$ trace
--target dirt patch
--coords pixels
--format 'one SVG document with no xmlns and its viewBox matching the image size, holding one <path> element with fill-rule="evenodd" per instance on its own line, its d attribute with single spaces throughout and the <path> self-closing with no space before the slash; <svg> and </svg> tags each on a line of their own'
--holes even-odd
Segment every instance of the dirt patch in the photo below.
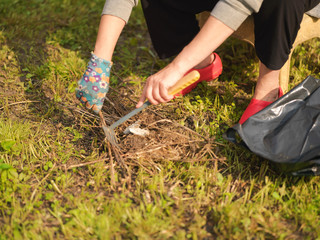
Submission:
<svg viewBox="0 0 320 240">
<path fill-rule="evenodd" d="M 124 163 L 149 166 L 158 161 L 175 161 L 194 162 L 198 161 L 223 160 L 216 155 L 218 151 L 218 146 L 213 139 L 202 136 L 192 129 L 192 124 L 187 123 L 183 127 L 177 120 L 173 119 L 175 109 L 172 105 L 179 105 L 179 100 L 170 102 L 170 109 L 164 104 L 156 106 L 150 106 L 142 112 L 133 117 L 121 125 L 115 130 L 120 149 L 119 153 Z M 135 102 L 124 97 L 119 100 L 119 95 L 114 97 L 111 95 L 108 100 L 103 109 L 104 115 L 109 116 L 109 121 L 112 121 L 110 116 L 115 116 L 122 117 L 127 113 L 134 109 Z M 125 134 L 123 133 L 126 128 L 139 120 L 141 129 L 148 130 L 149 134 L 144 137 L 132 134 Z M 163 113 L 163 108 L 166 108 L 165 115 Z M 122 93 L 117 91 L 117 94 Z"/>
</svg>

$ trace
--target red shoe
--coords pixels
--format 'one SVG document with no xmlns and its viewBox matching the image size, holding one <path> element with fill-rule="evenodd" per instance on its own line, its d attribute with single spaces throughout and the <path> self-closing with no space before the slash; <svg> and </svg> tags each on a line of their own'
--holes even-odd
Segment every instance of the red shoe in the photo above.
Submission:
<svg viewBox="0 0 320 240">
<path fill-rule="evenodd" d="M 200 77 L 198 81 L 192 84 L 184 89 L 179 93 L 174 96 L 184 95 L 192 91 L 197 85 L 199 83 L 203 81 L 207 81 L 208 82 L 218 77 L 222 72 L 222 63 L 220 58 L 218 54 L 217 53 L 213 53 L 215 58 L 214 57 L 214 61 L 208 66 L 204 68 L 200 69 L 196 69 L 200 74 Z M 186 74 L 190 72 L 195 69 L 190 69 Z"/>
<path fill-rule="evenodd" d="M 248 106 L 241 117 L 239 121 L 240 124 L 242 124 L 250 117 L 256 113 L 260 111 L 272 103 L 272 102 L 255 99 L 252 99 L 249 104 Z M 283 92 L 281 88 L 279 86 L 278 98 L 282 97 L 283 96 Z"/>
</svg>

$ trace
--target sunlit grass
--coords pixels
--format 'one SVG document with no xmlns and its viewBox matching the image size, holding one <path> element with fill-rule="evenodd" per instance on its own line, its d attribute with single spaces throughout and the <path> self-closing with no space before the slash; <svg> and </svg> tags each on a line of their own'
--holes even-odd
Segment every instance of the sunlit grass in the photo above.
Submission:
<svg viewBox="0 0 320 240">
<path fill-rule="evenodd" d="M 14 1 L 4 0 L 0 4 L 0 239 L 316 239 L 320 237 L 319 196 L 319 177 L 308 177 L 296 178 L 282 174 L 277 167 L 245 150 L 228 143 L 221 137 L 224 131 L 237 122 L 251 98 L 258 72 L 258 63 L 252 46 L 231 38 L 217 50 L 223 60 L 224 70 L 218 80 L 201 84 L 187 96 L 175 99 L 172 103 L 158 107 L 156 112 L 189 128 L 213 142 L 211 151 L 218 156 L 215 160 L 208 153 L 199 162 L 169 161 L 164 160 L 143 165 L 151 159 L 140 158 L 125 171 L 115 162 L 111 167 L 101 131 L 95 118 L 82 112 L 74 95 L 77 80 L 81 77 L 93 47 L 104 1 L 70 0 L 62 1 L 50 0 Z M 146 77 L 167 65 L 168 60 L 159 60 L 151 46 L 141 8 L 134 9 L 130 22 L 125 28 L 115 52 L 111 87 L 137 101 Z M 312 40 L 296 48 L 292 58 L 290 88 L 310 74 L 319 78 L 319 40 Z M 110 96 L 119 94 L 111 89 Z"/>
</svg>

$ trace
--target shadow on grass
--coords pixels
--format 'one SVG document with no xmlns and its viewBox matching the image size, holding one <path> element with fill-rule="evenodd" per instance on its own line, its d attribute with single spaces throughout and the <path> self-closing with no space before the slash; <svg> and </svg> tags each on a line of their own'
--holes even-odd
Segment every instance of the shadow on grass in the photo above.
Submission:
<svg viewBox="0 0 320 240">
<path fill-rule="evenodd" d="M 40 0 L 22 1 L 17 1 L 5 0 L 0 2 L 0 29 L 5 40 L 5 44 L 14 52 L 21 72 L 20 77 L 20 84 L 16 83 L 20 91 L 16 93 L 22 101 L 32 102 L 29 106 L 29 113 L 15 111 L 17 115 L 21 115 L 25 118 L 41 120 L 41 117 L 51 121 L 55 126 L 59 123 L 66 127 L 72 125 L 75 120 L 73 114 L 66 109 L 62 108 L 58 103 L 74 104 L 76 100 L 73 93 L 70 93 L 68 87 L 74 87 L 79 75 L 76 70 L 72 69 L 68 72 L 71 67 L 66 65 L 63 70 L 60 62 L 66 55 L 70 58 L 75 68 L 82 67 L 81 63 L 77 62 L 75 56 L 68 54 L 74 52 L 82 58 L 88 59 L 94 44 L 104 0 L 96 1 L 58 1 L 54 0 L 44 1 Z M 58 76 L 58 81 L 51 80 L 60 72 L 66 72 L 64 76 Z M 91 139 L 92 133 L 89 132 L 87 138 Z M 61 86 L 51 86 L 60 84 L 61 82 Z"/>
</svg>

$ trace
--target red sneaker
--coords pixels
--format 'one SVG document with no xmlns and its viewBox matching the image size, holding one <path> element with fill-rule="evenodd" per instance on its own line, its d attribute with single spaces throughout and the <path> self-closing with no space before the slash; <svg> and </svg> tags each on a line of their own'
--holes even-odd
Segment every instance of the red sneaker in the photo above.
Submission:
<svg viewBox="0 0 320 240">
<path fill-rule="evenodd" d="M 203 81 L 207 81 L 208 82 L 212 80 L 217 78 L 222 72 L 222 63 L 220 58 L 218 54 L 217 53 L 213 53 L 215 58 L 214 57 L 214 61 L 208 66 L 204 68 L 200 69 L 193 69 L 189 70 L 186 74 L 192 71 L 192 70 L 196 70 L 200 73 L 200 77 L 199 80 L 182 90 L 181 92 L 175 95 L 175 96 L 184 95 L 192 91 L 197 85 L 199 83 Z"/>
<path fill-rule="evenodd" d="M 250 117 L 256 113 L 260 111 L 272 103 L 272 102 L 255 99 L 252 99 L 249 104 L 248 106 L 241 117 L 239 121 L 240 124 L 242 124 Z M 279 86 L 278 98 L 282 97 L 283 96 L 283 92 L 281 88 Z"/>
</svg>

